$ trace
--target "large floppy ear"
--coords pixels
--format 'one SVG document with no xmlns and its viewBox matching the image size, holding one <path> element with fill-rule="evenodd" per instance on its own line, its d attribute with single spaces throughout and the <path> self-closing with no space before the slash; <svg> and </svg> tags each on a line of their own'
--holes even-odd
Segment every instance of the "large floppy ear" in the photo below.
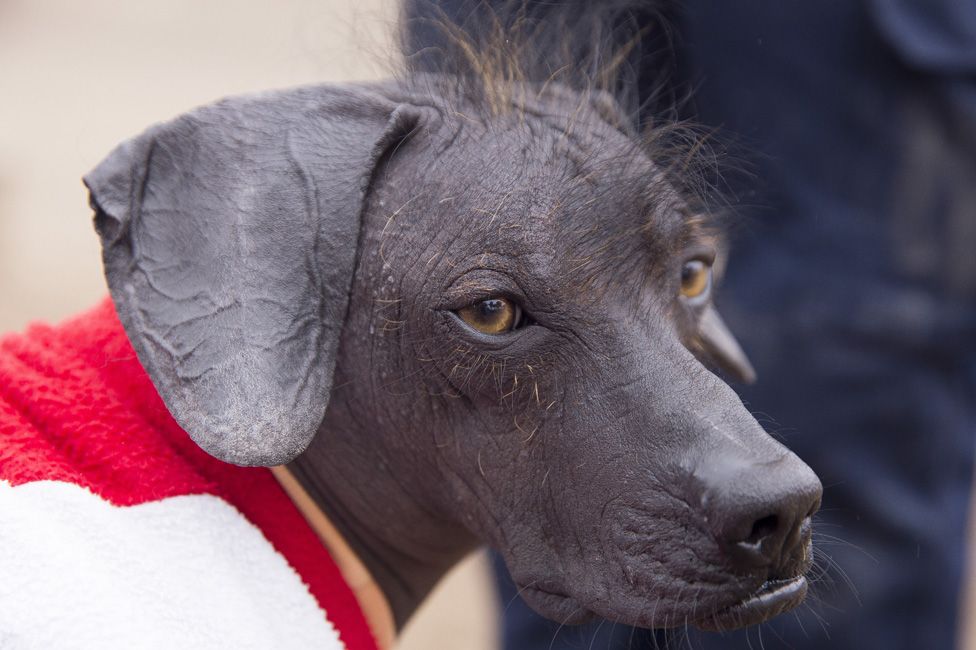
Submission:
<svg viewBox="0 0 976 650">
<path fill-rule="evenodd" d="M 204 450 L 223 460 L 242 465 L 277 465 L 291 460 L 306 448 L 323 420 L 329 397 L 341 327 L 345 318 L 356 257 L 364 197 L 380 158 L 414 126 L 413 112 L 363 87 L 320 86 L 224 100 L 157 126 L 117 148 L 85 178 L 102 243 L 106 277 L 121 320 L 139 358 L 174 418 Z"/>
</svg>

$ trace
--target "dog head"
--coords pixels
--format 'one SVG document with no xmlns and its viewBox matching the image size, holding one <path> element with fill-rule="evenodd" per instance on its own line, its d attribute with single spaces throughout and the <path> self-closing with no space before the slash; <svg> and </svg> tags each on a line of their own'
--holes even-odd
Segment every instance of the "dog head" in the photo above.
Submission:
<svg viewBox="0 0 976 650">
<path fill-rule="evenodd" d="M 375 86 L 320 86 L 221 101 L 155 127 L 117 149 L 87 177 L 110 288 L 127 333 L 171 413 L 197 443 L 216 457 L 242 465 L 277 465 L 306 450 L 369 473 L 360 479 L 389 485 L 388 503 L 367 505 L 395 529 L 398 503 L 413 504 L 411 527 L 445 530 L 446 555 L 476 538 L 500 550 L 529 604 L 562 623 L 580 621 L 595 614 L 650 628 L 686 624 L 722 629 L 761 621 L 802 601 L 810 558 L 810 517 L 819 505 L 820 483 L 808 467 L 761 429 L 730 388 L 701 364 L 705 359 L 747 377 L 751 371 L 710 301 L 718 238 L 623 123 L 606 95 L 521 84 L 489 109 L 437 75 Z M 335 430 L 346 433 L 346 448 L 329 448 Z"/>
</svg>

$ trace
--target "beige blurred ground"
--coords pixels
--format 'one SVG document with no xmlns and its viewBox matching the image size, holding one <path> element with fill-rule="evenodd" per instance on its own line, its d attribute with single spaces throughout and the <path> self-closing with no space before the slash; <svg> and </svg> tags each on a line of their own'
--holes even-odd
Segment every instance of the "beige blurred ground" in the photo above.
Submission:
<svg viewBox="0 0 976 650">
<path fill-rule="evenodd" d="M 126 2 L 104 0 L 0 0 L 0 332 L 20 328 L 31 319 L 57 320 L 92 304 L 106 293 L 100 266 L 99 250 L 80 177 L 120 141 L 139 132 L 148 125 L 227 94 L 320 81 L 367 79 L 381 75 L 391 49 L 385 36 L 392 20 L 393 2 L 381 0 L 279 0 L 272 2 L 157 0 Z M 484 559 L 476 555 L 453 572 L 410 624 L 399 646 L 403 650 L 492 650 L 495 646 L 495 604 L 484 577 Z"/>
<path fill-rule="evenodd" d="M 394 8 L 393 0 L 279 0 L 275 2 L 144 0 L 129 3 L 105 0 L 0 0 L 0 332 L 20 328 L 30 319 L 57 320 L 94 303 L 105 293 L 97 246 L 80 177 L 120 141 L 154 122 L 227 94 L 326 80 L 366 79 L 382 75 L 391 48 L 387 37 Z M 401 650 L 490 650 L 495 647 L 496 609 L 484 577 L 484 559 L 476 555 L 453 572 L 405 631 Z M 976 648 L 976 624 L 970 620 L 966 648 Z M 965 611 L 976 612 L 976 599 L 970 597 Z M 976 571 L 970 569 L 970 584 L 976 583 Z"/>
</svg>

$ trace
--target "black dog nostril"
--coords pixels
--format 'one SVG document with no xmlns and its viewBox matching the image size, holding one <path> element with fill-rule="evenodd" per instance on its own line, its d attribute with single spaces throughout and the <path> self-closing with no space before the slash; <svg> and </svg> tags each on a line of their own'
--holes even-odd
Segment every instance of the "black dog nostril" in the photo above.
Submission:
<svg viewBox="0 0 976 650">
<path fill-rule="evenodd" d="M 758 493 L 744 493 L 727 486 L 725 490 L 712 492 L 713 531 L 735 570 L 743 572 L 766 568 L 774 574 L 797 564 L 810 537 L 811 523 L 810 513 L 815 512 L 819 506 L 820 484 L 813 479 L 807 485 L 798 481 L 780 479 L 774 483 L 770 481 L 761 486 L 765 491 Z"/>
<path fill-rule="evenodd" d="M 705 521 L 725 561 L 734 573 L 770 576 L 792 575 L 804 569 L 811 532 L 811 517 L 819 508 L 822 492 L 821 484 L 811 469 L 790 453 L 776 459 L 761 462 L 730 455 L 710 457 L 707 465 L 703 462 L 696 470 L 696 478 L 704 484 L 705 490 L 699 497 Z"/>
<path fill-rule="evenodd" d="M 755 521 L 749 535 L 742 541 L 751 546 L 755 546 L 759 544 L 766 538 L 774 534 L 779 526 L 779 519 L 776 514 L 771 514 Z"/>
</svg>

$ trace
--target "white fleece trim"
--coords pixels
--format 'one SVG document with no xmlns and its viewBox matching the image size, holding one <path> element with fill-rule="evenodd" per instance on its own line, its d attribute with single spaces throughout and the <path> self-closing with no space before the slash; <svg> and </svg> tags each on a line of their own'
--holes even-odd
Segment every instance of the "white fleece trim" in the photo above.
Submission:
<svg viewBox="0 0 976 650">
<path fill-rule="evenodd" d="M 301 649 L 344 650 L 337 633 L 299 577 L 254 525 L 225 501 L 210 495 L 180 496 L 129 507 L 116 507 L 81 487 L 64 482 L 41 481 L 14 487 L 0 480 L 0 647 L 4 650 L 178 649 L 191 650 L 230 648 L 237 650 Z"/>
</svg>

